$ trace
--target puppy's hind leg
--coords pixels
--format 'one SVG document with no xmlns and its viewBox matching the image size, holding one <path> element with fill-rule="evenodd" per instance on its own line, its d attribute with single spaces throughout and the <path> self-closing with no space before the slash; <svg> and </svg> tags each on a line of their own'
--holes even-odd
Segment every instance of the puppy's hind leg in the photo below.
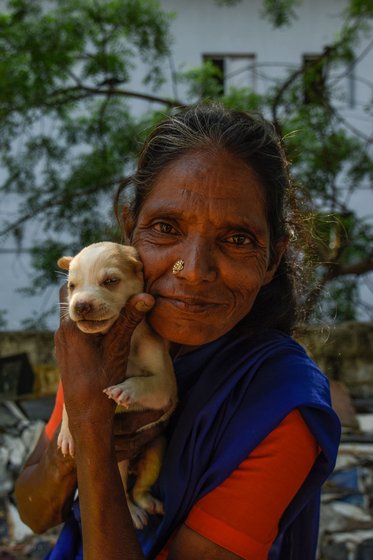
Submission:
<svg viewBox="0 0 373 560">
<path fill-rule="evenodd" d="M 142 529 L 146 524 L 147 526 L 148 518 L 147 513 L 139 506 L 132 502 L 127 490 L 128 484 L 128 472 L 129 460 L 123 460 L 118 463 L 118 467 L 122 482 L 126 497 L 128 507 L 135 529 Z"/>
<path fill-rule="evenodd" d="M 157 479 L 159 475 L 165 449 L 166 441 L 163 436 L 159 436 L 147 445 L 137 462 L 136 467 L 137 477 L 132 492 L 132 496 L 135 503 L 150 514 L 164 514 L 164 510 L 163 503 L 150 494 L 150 489 Z"/>
</svg>

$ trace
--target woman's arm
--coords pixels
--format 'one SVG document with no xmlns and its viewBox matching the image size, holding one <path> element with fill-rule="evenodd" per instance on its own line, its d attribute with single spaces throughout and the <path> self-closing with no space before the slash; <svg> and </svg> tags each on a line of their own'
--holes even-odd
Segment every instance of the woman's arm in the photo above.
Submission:
<svg viewBox="0 0 373 560">
<path fill-rule="evenodd" d="M 83 531 L 84 560 L 100 560 L 104 557 L 108 560 L 143 560 L 144 558 L 137 540 L 131 517 L 128 509 L 123 486 L 115 458 L 115 453 L 111 435 L 112 431 L 110 424 L 99 426 L 89 425 L 75 433 L 77 451 L 76 455 L 79 489 L 80 508 Z"/>
<path fill-rule="evenodd" d="M 318 444 L 299 411 L 295 409 L 286 416 L 282 421 L 249 455 L 223 483 L 199 500 L 194 506 L 184 524 L 176 533 L 170 546 L 169 560 L 187 560 L 189 555 L 183 556 L 181 551 L 187 551 L 191 544 L 203 546 L 203 541 L 209 539 L 242 558 L 261 560 L 267 559 L 271 546 L 277 535 L 279 522 L 283 513 L 306 479 L 320 452 Z"/>
<path fill-rule="evenodd" d="M 135 296 L 127 305 L 123 313 L 106 335 L 88 335 L 81 332 L 68 318 L 62 321 L 55 338 L 56 354 L 64 390 L 65 404 L 69 419 L 69 427 L 75 442 L 75 457 L 78 485 L 83 537 L 84 560 L 100 560 L 104 557 L 108 560 L 128 558 L 132 560 L 144 559 L 137 541 L 117 464 L 113 433 L 115 402 L 107 397 L 102 389 L 122 381 L 126 369 L 132 332 L 137 325 L 144 317 L 144 312 L 150 309 L 155 301 L 147 293 L 140 296 Z"/>
<path fill-rule="evenodd" d="M 57 446 L 58 429 L 50 442 L 47 435 L 43 432 L 34 450 L 28 459 L 16 482 L 15 493 L 18 509 L 22 519 L 35 533 L 41 533 L 63 521 L 70 509 L 76 487 L 76 470 L 74 460 L 69 456 L 64 457 Z"/>
</svg>

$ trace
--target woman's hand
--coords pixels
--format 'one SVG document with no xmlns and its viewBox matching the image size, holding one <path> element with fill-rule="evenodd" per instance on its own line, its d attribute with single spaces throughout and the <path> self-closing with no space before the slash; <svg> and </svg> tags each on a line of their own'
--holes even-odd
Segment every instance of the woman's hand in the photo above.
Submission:
<svg viewBox="0 0 373 560">
<path fill-rule="evenodd" d="M 69 419 L 69 425 L 72 435 L 83 424 L 100 424 L 112 422 L 116 404 L 103 393 L 103 389 L 122 381 L 125 376 L 132 334 L 134 330 L 154 304 L 154 300 L 151 295 L 143 293 L 134 296 L 128 301 L 119 318 L 105 335 L 86 334 L 80 331 L 74 322 L 67 318 L 63 318 L 55 336 L 56 355 L 64 390 L 65 403 Z"/>
<path fill-rule="evenodd" d="M 164 431 L 164 423 L 157 424 L 145 430 L 137 431 L 138 429 L 157 421 L 163 415 L 165 411 L 159 410 L 146 410 L 142 411 L 134 411 L 116 414 L 114 417 L 114 443 L 116 458 L 118 462 L 124 459 L 129 459 L 137 455 L 140 450 L 148 443 Z"/>
</svg>

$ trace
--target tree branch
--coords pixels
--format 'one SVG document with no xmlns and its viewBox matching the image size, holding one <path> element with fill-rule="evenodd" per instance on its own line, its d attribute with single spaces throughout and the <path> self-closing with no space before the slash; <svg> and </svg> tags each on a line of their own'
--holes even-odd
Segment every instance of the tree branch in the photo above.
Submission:
<svg viewBox="0 0 373 560">
<path fill-rule="evenodd" d="M 115 95 L 141 99 L 155 103 L 160 103 L 172 108 L 185 107 L 185 104 L 178 100 L 167 99 L 162 97 L 157 96 L 140 92 L 133 92 L 128 90 L 116 89 L 115 88 L 103 89 L 85 86 L 81 86 L 83 90 L 93 95 Z"/>
<path fill-rule="evenodd" d="M 352 264 L 347 265 L 333 264 L 329 269 L 325 276 L 328 282 L 333 279 L 337 277 L 349 275 L 354 275 L 359 276 L 367 273 L 368 272 L 373 271 L 373 257 L 368 256 L 365 260 Z"/>
<path fill-rule="evenodd" d="M 368 257 L 364 260 L 350 265 L 342 265 L 335 263 L 322 263 L 327 266 L 326 272 L 320 279 L 315 287 L 311 290 L 304 307 L 304 313 L 306 321 L 310 317 L 316 304 L 320 297 L 320 293 L 325 286 L 327 284 L 338 277 L 350 275 L 360 276 L 369 272 L 373 271 L 373 257 Z"/>
<path fill-rule="evenodd" d="M 174 100 L 140 92 L 135 92 L 127 90 L 117 89 L 111 87 L 103 89 L 98 87 L 92 87 L 80 85 L 54 91 L 46 98 L 38 101 L 37 106 L 54 107 L 60 106 L 66 103 L 75 102 L 89 97 L 100 96 L 120 96 L 140 99 L 154 103 L 159 103 L 167 106 L 171 108 L 178 108 L 185 107 L 185 104 L 178 100 Z M 26 107 L 17 106 L 7 110 L 10 112 L 20 112 L 25 111 Z"/>
<path fill-rule="evenodd" d="M 6 235 L 10 233 L 15 229 L 44 211 L 52 207 L 57 207 L 65 203 L 65 197 L 62 196 L 61 198 L 57 199 L 53 197 L 47 200 L 42 204 L 26 213 L 15 221 L 8 225 L 2 230 L 0 230 L 0 237 Z M 123 178 L 118 179 L 114 180 L 98 185 L 96 185 L 91 188 L 80 192 L 76 191 L 74 193 L 74 198 L 96 193 L 96 192 L 109 186 L 115 185 L 122 182 Z"/>
</svg>

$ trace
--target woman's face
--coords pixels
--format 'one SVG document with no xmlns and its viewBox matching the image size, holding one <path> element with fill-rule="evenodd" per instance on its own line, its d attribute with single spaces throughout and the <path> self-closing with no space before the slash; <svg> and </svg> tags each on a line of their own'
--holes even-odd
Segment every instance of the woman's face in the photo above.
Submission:
<svg viewBox="0 0 373 560">
<path fill-rule="evenodd" d="M 269 230 L 265 214 L 265 206 L 263 189 L 253 170 L 238 158 L 223 150 L 190 152 L 170 164 L 159 174 L 150 194 L 144 202 L 132 235 L 132 241 L 138 250 L 144 265 L 145 290 L 154 296 L 156 304 L 148 316 L 150 324 L 161 336 L 170 341 L 184 345 L 201 345 L 216 339 L 230 330 L 249 312 L 261 287 L 272 279 L 276 266 L 269 266 Z M 184 261 L 184 268 L 175 275 L 172 271 L 173 265 L 180 259 Z"/>
</svg>

